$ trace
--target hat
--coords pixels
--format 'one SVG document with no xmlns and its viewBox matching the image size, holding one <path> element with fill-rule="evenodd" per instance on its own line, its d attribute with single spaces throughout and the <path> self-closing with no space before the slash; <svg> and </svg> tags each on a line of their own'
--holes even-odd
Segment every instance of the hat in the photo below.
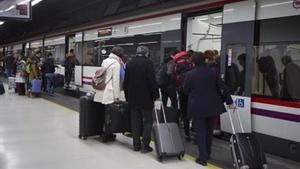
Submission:
<svg viewBox="0 0 300 169">
<path fill-rule="evenodd" d="M 149 48 L 145 46 L 140 46 L 137 48 L 137 52 L 135 52 L 139 55 L 147 56 L 149 53 Z"/>
</svg>

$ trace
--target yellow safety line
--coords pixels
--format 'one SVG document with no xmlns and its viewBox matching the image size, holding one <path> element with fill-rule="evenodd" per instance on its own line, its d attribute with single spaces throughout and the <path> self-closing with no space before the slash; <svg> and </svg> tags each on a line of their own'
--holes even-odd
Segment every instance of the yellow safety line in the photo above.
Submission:
<svg viewBox="0 0 300 169">
<path fill-rule="evenodd" d="M 72 112 L 73 113 L 78 115 L 80 113 L 72 109 L 61 104 L 55 102 L 46 98 L 42 98 L 49 102 L 58 106 L 62 108 Z M 187 154 L 185 154 L 184 157 L 184 159 L 190 161 L 194 161 L 195 163 L 196 159 L 196 158 L 191 155 Z M 210 163 L 206 163 L 209 164 L 206 166 L 210 169 L 223 169 L 219 167 Z M 154 144 L 154 141 L 151 141 L 151 144 Z"/>
</svg>

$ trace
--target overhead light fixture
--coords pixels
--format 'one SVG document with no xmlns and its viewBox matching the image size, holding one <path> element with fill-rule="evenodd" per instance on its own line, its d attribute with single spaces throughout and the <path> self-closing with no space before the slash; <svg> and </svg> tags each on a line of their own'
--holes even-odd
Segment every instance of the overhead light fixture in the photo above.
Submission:
<svg viewBox="0 0 300 169">
<path fill-rule="evenodd" d="M 222 16 L 220 14 L 219 16 L 215 16 L 212 18 L 217 19 L 222 18 Z"/>
<path fill-rule="evenodd" d="M 204 17 L 206 18 L 200 18 L 197 20 L 202 21 L 208 20 L 208 17 Z"/>
<path fill-rule="evenodd" d="M 34 6 L 42 1 L 43 0 L 33 0 L 32 2 L 31 0 L 31 5 Z"/>
<path fill-rule="evenodd" d="M 3 25 L 5 22 L 4 21 L 0 21 L 0 25 Z"/>
</svg>

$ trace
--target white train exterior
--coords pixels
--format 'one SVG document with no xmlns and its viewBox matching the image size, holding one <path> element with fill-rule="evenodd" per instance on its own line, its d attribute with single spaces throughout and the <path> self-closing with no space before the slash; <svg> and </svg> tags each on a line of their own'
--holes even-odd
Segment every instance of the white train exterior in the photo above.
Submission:
<svg viewBox="0 0 300 169">
<path fill-rule="evenodd" d="M 300 67 L 300 10 L 299 0 L 276 0 L 220 1 L 216 0 L 211 2 L 206 1 L 175 8 L 167 9 L 137 16 L 72 30 L 67 30 L 61 33 L 42 36 L 3 46 L 0 51 L 19 50 L 23 48 L 26 52 L 29 48 L 41 48 L 45 54 L 50 50 L 56 58 L 57 63 L 62 63 L 66 50 L 75 48 L 77 58 L 81 64 L 76 66 L 75 71 L 74 83 L 84 92 L 92 91 L 91 80 L 101 61 L 107 54 L 112 46 L 117 45 L 124 47 L 128 54 L 128 59 L 134 55 L 133 49 L 139 45 L 148 45 L 153 51 L 152 58 L 156 66 L 163 60 L 163 56 L 174 49 L 183 49 L 204 50 L 209 46 L 213 49 L 220 51 L 221 76 L 226 80 L 228 68 L 235 64 L 237 68 L 241 70 L 244 80 L 241 93 L 236 92 L 233 96 L 242 114 L 242 118 L 247 130 L 256 133 L 263 142 L 265 149 L 269 152 L 300 161 L 300 95 L 290 96 L 286 98 L 280 97 L 285 87 L 284 76 L 286 65 L 282 61 L 283 55 L 289 54 L 289 59 Z M 273 67 L 276 71 L 278 85 L 272 87 L 269 73 L 262 73 L 263 66 L 257 65 L 261 58 L 273 60 Z M 228 119 L 224 113 L 221 118 L 221 127 L 224 132 L 231 133 Z M 235 58 L 239 54 L 245 54 L 244 65 L 240 64 L 239 59 Z M 56 73 L 64 74 L 64 69 L 62 65 Z M 211 17 L 215 21 L 215 25 L 211 23 L 207 24 Z M 299 77 L 298 72 L 294 72 Z"/>
</svg>

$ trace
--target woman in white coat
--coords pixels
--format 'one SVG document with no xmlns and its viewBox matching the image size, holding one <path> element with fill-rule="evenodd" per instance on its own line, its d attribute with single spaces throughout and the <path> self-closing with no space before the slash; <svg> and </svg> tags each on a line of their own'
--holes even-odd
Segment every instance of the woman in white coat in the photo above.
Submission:
<svg viewBox="0 0 300 169">
<path fill-rule="evenodd" d="M 96 93 L 94 97 L 94 101 L 97 102 L 101 103 L 105 105 L 111 104 L 115 102 L 120 100 L 121 86 L 120 70 L 122 65 L 123 65 L 123 62 L 121 58 L 123 55 L 123 49 L 120 47 L 114 47 L 111 52 L 109 56 L 109 57 L 104 60 L 103 59 L 102 67 L 107 69 L 106 72 L 106 78 L 105 76 L 106 82 L 106 86 L 104 90 L 102 91 L 96 90 Z"/>
<path fill-rule="evenodd" d="M 121 59 L 123 55 L 123 48 L 119 47 L 114 47 L 111 52 L 108 58 L 104 60 L 101 66 L 106 69 L 105 79 L 106 81 L 106 85 L 104 90 L 102 91 L 96 90 L 96 93 L 94 97 L 94 102 L 98 102 L 103 104 L 106 105 L 112 104 L 120 100 L 121 86 L 121 69 L 124 64 L 123 63 L 122 59 Z M 104 133 L 103 136 L 103 140 L 108 141 L 112 141 L 114 140 L 116 136 L 114 134 L 110 133 Z"/>
</svg>

